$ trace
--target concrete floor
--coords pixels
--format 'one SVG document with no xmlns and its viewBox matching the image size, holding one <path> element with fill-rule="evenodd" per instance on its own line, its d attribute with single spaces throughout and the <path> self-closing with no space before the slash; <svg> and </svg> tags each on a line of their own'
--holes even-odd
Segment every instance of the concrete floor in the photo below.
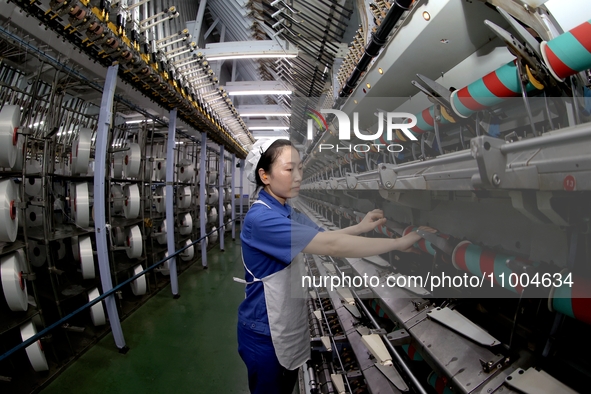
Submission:
<svg viewBox="0 0 591 394">
<path fill-rule="evenodd" d="M 244 297 L 244 286 L 231 280 L 233 276 L 244 277 L 240 256 L 240 240 L 233 241 L 227 236 L 224 253 L 220 252 L 217 246 L 208 253 L 208 269 L 204 270 L 198 261 L 179 277 L 180 299 L 173 300 L 169 286 L 154 296 L 122 323 L 125 340 L 130 349 L 126 355 L 119 354 L 111 334 L 107 336 L 75 362 L 41 393 L 45 394 L 58 393 L 96 394 L 137 393 L 248 393 L 246 368 L 237 352 L 236 330 L 238 305 Z"/>
</svg>

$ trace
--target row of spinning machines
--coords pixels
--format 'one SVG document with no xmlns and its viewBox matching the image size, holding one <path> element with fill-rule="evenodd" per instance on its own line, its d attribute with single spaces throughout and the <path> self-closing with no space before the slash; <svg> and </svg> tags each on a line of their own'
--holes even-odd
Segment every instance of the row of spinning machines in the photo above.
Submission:
<svg viewBox="0 0 591 394">
<path fill-rule="evenodd" d="M 160 128 L 149 122 L 118 123 L 110 132 L 104 197 L 94 195 L 96 124 L 91 121 L 51 135 L 42 136 L 43 122 L 21 124 L 21 107 L 10 103 L 18 97 L 10 96 L 0 110 L 0 203 L 2 215 L 0 219 L 0 276 L 2 293 L 0 299 L 0 339 L 4 353 L 103 294 L 105 274 L 114 287 L 168 257 L 170 232 L 173 232 L 173 250 L 185 249 L 177 258 L 175 275 L 198 260 L 202 248 L 217 244 L 221 223 L 228 232 L 233 209 L 231 160 L 221 161 L 218 152 L 180 135 L 175 142 L 174 157 L 167 158 L 167 141 Z M 108 331 L 109 323 L 103 300 L 74 317 L 36 342 L 0 363 L 0 374 L 9 392 L 29 392 L 40 386 Z M 155 293 L 170 283 L 170 259 L 151 271 L 138 277 L 117 291 L 116 304 L 119 318 L 124 318 Z M 95 228 L 95 207 L 104 204 L 108 235 L 108 271 L 100 266 Z M 173 196 L 166 193 L 166 166 L 174 167 Z M 167 228 L 167 199 L 172 199 L 174 229 Z M 200 171 L 205 171 L 205 194 L 200 196 Z"/>
</svg>

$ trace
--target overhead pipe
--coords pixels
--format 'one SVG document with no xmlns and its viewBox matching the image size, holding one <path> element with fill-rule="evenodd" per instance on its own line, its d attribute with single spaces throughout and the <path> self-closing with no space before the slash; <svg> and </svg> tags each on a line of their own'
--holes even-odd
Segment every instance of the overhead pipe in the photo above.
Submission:
<svg viewBox="0 0 591 394">
<path fill-rule="evenodd" d="M 373 33 L 369 43 L 365 48 L 364 53 L 345 84 L 339 93 L 340 98 L 348 97 L 353 91 L 362 74 L 365 72 L 372 59 L 377 56 L 381 48 L 386 44 L 387 38 L 396 24 L 404 13 L 408 11 L 414 0 L 396 0 L 375 33 Z"/>
</svg>

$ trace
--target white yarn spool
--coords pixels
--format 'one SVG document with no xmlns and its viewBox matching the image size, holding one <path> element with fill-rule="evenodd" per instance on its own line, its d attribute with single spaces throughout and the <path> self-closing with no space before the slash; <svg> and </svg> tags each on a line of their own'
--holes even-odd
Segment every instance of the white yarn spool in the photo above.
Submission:
<svg viewBox="0 0 591 394">
<path fill-rule="evenodd" d="M 187 214 L 181 215 L 179 222 L 179 231 L 181 235 L 187 235 L 191 233 L 193 228 L 193 221 L 192 217 L 190 213 L 185 213 Z"/>
<path fill-rule="evenodd" d="M 179 254 L 181 255 L 180 256 L 183 261 L 189 261 L 193 259 L 194 257 L 194 246 L 192 245 Z M 193 242 L 192 240 L 188 240 L 185 242 L 185 246 L 189 245 Z"/>
<path fill-rule="evenodd" d="M 210 242 L 213 243 L 217 242 L 218 238 L 218 232 L 216 227 L 214 225 L 211 230 L 211 231 L 215 231 L 209 235 Z"/>
<path fill-rule="evenodd" d="M 84 279 L 91 279 L 95 278 L 95 271 L 94 256 L 90 236 L 79 236 L 79 252 L 81 265 L 81 269 L 82 275 Z"/>
<path fill-rule="evenodd" d="M 186 159 L 181 161 L 179 164 L 178 171 L 178 178 L 179 182 L 189 182 L 194 177 L 195 173 L 195 168 L 191 161 Z"/>
<path fill-rule="evenodd" d="M 155 166 L 155 174 L 156 180 L 163 181 L 166 179 L 166 161 L 161 160 L 157 160 Z"/>
<path fill-rule="evenodd" d="M 94 305 L 90 309 L 90 314 L 91 320 L 94 326 L 106 325 L 106 318 L 102 300 Z M 100 295 L 98 288 L 95 288 L 87 292 L 89 302 L 99 297 Z"/>
<path fill-rule="evenodd" d="M 153 178 L 154 168 L 154 164 L 151 160 L 150 162 L 150 157 L 146 157 L 144 168 L 144 179 L 146 182 L 152 180 Z"/>
<path fill-rule="evenodd" d="M 25 348 L 29 360 L 34 370 L 37 372 L 47 371 L 49 368 L 44 354 L 43 349 L 39 340 Z M 29 322 L 21 326 L 20 331 L 23 342 L 37 334 L 37 331 L 33 323 Z"/>
<path fill-rule="evenodd" d="M 137 225 L 127 229 L 126 238 L 127 247 L 126 250 L 127 256 L 130 258 L 137 258 L 141 257 L 143 249 L 142 236 L 140 228 Z"/>
<path fill-rule="evenodd" d="M 124 167 L 124 177 L 129 178 L 137 178 L 140 172 L 141 158 L 141 149 L 138 143 L 129 143 L 128 146 L 129 150 L 124 153 L 124 157 L 123 161 Z"/>
<path fill-rule="evenodd" d="M 217 183 L 218 173 L 217 171 L 210 171 L 207 178 L 208 182 L 206 182 L 210 185 L 214 185 Z"/>
<path fill-rule="evenodd" d="M 25 219 L 27 227 L 37 227 L 43 225 L 43 211 L 42 207 L 31 205 L 26 208 Z"/>
<path fill-rule="evenodd" d="M 231 201 L 232 194 L 231 192 L 231 188 L 225 188 L 224 191 L 225 189 L 224 201 Z"/>
<path fill-rule="evenodd" d="M 94 160 L 90 160 L 87 168 L 87 172 L 86 175 L 89 176 L 94 176 L 94 170 L 95 162 Z"/>
<path fill-rule="evenodd" d="M 7 242 L 14 242 L 16 239 L 18 228 L 18 219 L 16 203 L 17 199 L 17 189 L 15 183 L 10 179 L 1 179 L 0 184 L 0 241 Z"/>
<path fill-rule="evenodd" d="M 170 274 L 170 259 L 162 263 L 162 264 L 160 267 L 160 273 L 166 276 L 169 276 Z M 168 252 L 165 252 L 163 258 L 161 259 L 167 258 L 168 256 Z"/>
<path fill-rule="evenodd" d="M 142 275 L 135 280 L 130 283 L 130 284 L 133 294 L 137 296 L 146 294 L 147 288 L 147 284 L 146 280 L 145 275 Z M 136 275 L 143 271 L 142 265 L 139 265 L 134 268 L 134 275 Z"/>
<path fill-rule="evenodd" d="M 16 209 L 16 211 L 17 219 L 16 217 L 18 227 L 23 228 L 26 224 L 25 216 L 26 214 L 25 210 L 21 209 Z M 17 197 L 15 201 L 19 202 L 25 200 L 21 194 L 21 188 L 19 187 L 15 184 Z"/>
<path fill-rule="evenodd" d="M 222 190 L 222 201 L 226 201 L 227 199 L 227 191 L 224 187 Z"/>
<path fill-rule="evenodd" d="M 167 243 L 167 229 L 166 220 L 163 220 L 159 226 L 158 225 L 157 232 L 159 233 L 156 237 L 158 243 L 162 245 Z"/>
<path fill-rule="evenodd" d="M 111 191 L 112 205 L 113 214 L 119 214 L 123 212 L 124 199 L 123 190 L 122 186 L 118 184 L 111 184 Z"/>
<path fill-rule="evenodd" d="M 218 213 L 216 208 L 214 207 L 213 206 L 208 214 L 208 218 L 207 222 L 210 224 L 215 224 L 218 220 Z"/>
<path fill-rule="evenodd" d="M 36 241 L 32 240 L 29 240 L 29 254 L 28 252 L 29 259 L 32 265 L 36 267 L 41 267 L 45 263 L 47 251 L 45 245 L 40 244 Z"/>
<path fill-rule="evenodd" d="M 87 128 L 81 128 L 78 134 L 72 145 L 72 150 L 70 156 L 71 169 L 72 175 L 85 174 L 88 172 L 89 167 L 91 143 L 92 130 Z"/>
<path fill-rule="evenodd" d="M 177 207 L 180 209 L 185 209 L 189 208 L 191 203 L 192 195 L 191 187 L 187 186 L 185 186 L 177 189 Z"/>
<path fill-rule="evenodd" d="M 25 193 L 30 196 L 36 196 L 41 193 L 42 185 L 42 178 L 30 177 L 25 180 Z M 26 164 L 26 172 L 28 175 L 39 174 L 41 173 L 41 163 L 37 160 L 29 160 Z"/>
<path fill-rule="evenodd" d="M 225 213 L 226 217 L 231 217 L 232 209 L 232 208 L 231 204 L 226 204 L 225 209 Z"/>
<path fill-rule="evenodd" d="M 219 192 L 217 188 L 209 188 L 208 193 L 208 199 L 207 204 L 212 205 L 214 205 L 218 203 L 219 199 Z"/>
<path fill-rule="evenodd" d="M 121 246 L 125 245 L 126 241 L 126 237 L 124 229 L 120 227 L 115 227 L 112 232 L 113 238 L 113 243 L 117 246 Z"/>
<path fill-rule="evenodd" d="M 80 262 L 80 256 L 79 241 L 79 237 L 77 236 L 72 236 L 70 239 L 73 256 L 75 261 Z"/>
<path fill-rule="evenodd" d="M 115 152 L 112 158 L 112 165 L 113 171 L 112 178 L 122 178 L 124 152 Z"/>
<path fill-rule="evenodd" d="M 123 210 L 125 218 L 129 219 L 133 219 L 138 217 L 140 212 L 140 195 L 139 188 L 137 184 L 131 184 L 129 185 L 125 185 L 123 189 L 124 197 L 125 195 Z"/>
<path fill-rule="evenodd" d="M 18 138 L 17 129 L 20 125 L 20 107 L 15 105 L 4 105 L 0 111 L 0 167 L 10 169 L 15 166 L 17 155 Z"/>
<path fill-rule="evenodd" d="M 159 186 L 155 191 L 155 197 L 154 202 L 155 208 L 158 213 L 164 213 L 166 209 L 165 210 L 166 192 L 166 188 L 163 186 Z"/>
<path fill-rule="evenodd" d="M 226 213 L 225 212 L 225 207 L 226 206 L 222 205 L 220 214 L 222 218 L 225 217 Z"/>
<path fill-rule="evenodd" d="M 66 248 L 63 240 L 58 240 L 55 247 L 56 247 L 57 250 L 56 250 L 58 258 L 58 260 L 65 258 L 66 254 Z"/>
<path fill-rule="evenodd" d="M 199 252 L 200 251 L 202 250 L 201 246 L 202 242 L 198 242 L 197 244 L 197 248 Z M 208 237 L 205 237 L 205 248 L 207 249 L 208 244 L 209 242 Z"/>
<path fill-rule="evenodd" d="M 74 211 L 74 215 L 75 221 L 77 226 L 85 228 L 89 227 L 90 223 L 90 201 L 89 197 L 88 184 L 85 182 L 81 183 L 77 183 L 75 188 L 76 192 L 73 205 Z"/>
<path fill-rule="evenodd" d="M 5 255 L 0 258 L 0 275 L 3 293 L 9 308 L 13 311 L 26 311 L 28 308 L 27 287 L 26 282 L 23 277 L 23 273 L 26 272 L 26 265 L 23 256 L 17 252 Z"/>
<path fill-rule="evenodd" d="M 25 145 L 24 147 L 25 137 L 19 133 L 18 137 L 15 164 L 12 168 L 13 171 L 18 171 L 18 172 L 22 171 L 23 167 L 24 159 L 24 153 Z"/>
</svg>

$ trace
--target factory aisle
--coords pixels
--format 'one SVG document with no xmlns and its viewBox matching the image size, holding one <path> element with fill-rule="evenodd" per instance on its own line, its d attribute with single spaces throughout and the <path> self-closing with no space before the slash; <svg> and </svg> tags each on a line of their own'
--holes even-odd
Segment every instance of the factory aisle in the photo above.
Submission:
<svg viewBox="0 0 591 394">
<path fill-rule="evenodd" d="M 226 237 L 225 250 L 222 254 L 217 246 L 208 253 L 208 269 L 204 271 L 199 260 L 179 277 L 180 299 L 172 299 L 169 286 L 154 296 L 122 323 L 125 338 L 130 350 L 126 355 L 119 354 L 110 333 L 81 357 L 44 390 L 43 394 L 74 392 L 78 394 L 129 393 L 139 392 L 148 393 L 248 393 L 246 369 L 237 352 L 236 332 L 237 308 L 243 297 L 244 286 L 232 281 L 233 276 L 244 276 L 240 257 L 240 241 Z"/>
</svg>

